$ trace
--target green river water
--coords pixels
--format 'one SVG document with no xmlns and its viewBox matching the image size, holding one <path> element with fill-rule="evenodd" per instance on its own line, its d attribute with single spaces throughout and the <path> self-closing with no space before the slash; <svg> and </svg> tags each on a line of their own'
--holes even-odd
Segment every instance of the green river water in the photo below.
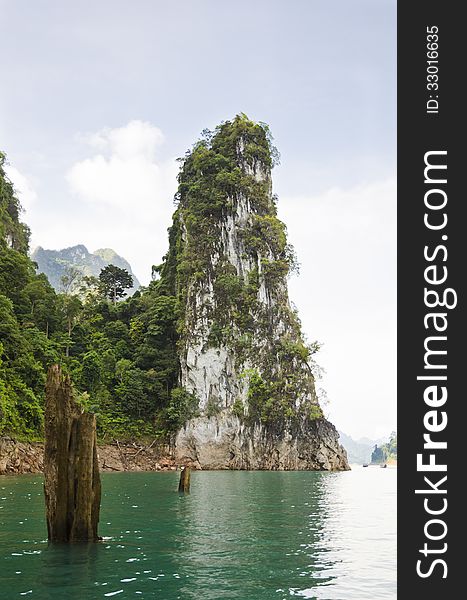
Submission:
<svg viewBox="0 0 467 600">
<path fill-rule="evenodd" d="M 177 493 L 178 473 L 119 473 L 103 475 L 103 498 L 99 533 L 106 539 L 98 544 L 49 545 L 47 541 L 41 476 L 0 477 L 0 599 L 65 600 L 152 598 L 163 600 L 190 599 L 282 600 L 295 597 L 324 600 L 376 600 L 396 597 L 396 470 L 355 466 L 353 471 L 342 473 L 288 472 L 192 472 L 191 494 L 182 497 Z"/>
</svg>

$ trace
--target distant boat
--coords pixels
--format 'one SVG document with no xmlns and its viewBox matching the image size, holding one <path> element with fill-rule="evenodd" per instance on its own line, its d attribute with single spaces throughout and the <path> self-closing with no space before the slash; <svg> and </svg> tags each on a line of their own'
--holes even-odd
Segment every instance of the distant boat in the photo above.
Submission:
<svg viewBox="0 0 467 600">
<path fill-rule="evenodd" d="M 364 462 L 363 467 L 368 467 L 369 466 L 366 462 L 365 464 Z"/>
</svg>

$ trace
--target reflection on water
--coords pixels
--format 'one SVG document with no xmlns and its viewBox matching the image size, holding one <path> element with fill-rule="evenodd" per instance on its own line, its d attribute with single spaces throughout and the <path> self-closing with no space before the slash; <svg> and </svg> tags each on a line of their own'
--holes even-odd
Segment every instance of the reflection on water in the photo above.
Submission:
<svg viewBox="0 0 467 600">
<path fill-rule="evenodd" d="M 0 478 L 0 597 L 6 600 L 28 596 L 35 599 L 159 598 L 163 600 L 194 599 L 280 600 L 293 597 L 321 600 L 352 600 L 395 598 L 395 470 L 356 468 L 348 473 L 198 472 L 192 474 L 191 495 L 181 496 L 177 493 L 178 473 L 127 473 L 103 475 L 104 493 L 99 532 L 107 538 L 100 544 L 47 545 L 43 511 L 42 478 L 29 476 Z"/>
</svg>

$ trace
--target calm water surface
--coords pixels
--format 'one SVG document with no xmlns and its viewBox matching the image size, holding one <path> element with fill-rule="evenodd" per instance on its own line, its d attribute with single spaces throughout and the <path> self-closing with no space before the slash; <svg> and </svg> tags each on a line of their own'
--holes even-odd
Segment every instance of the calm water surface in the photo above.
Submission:
<svg viewBox="0 0 467 600">
<path fill-rule="evenodd" d="M 126 473 L 104 474 L 100 534 L 107 538 L 99 544 L 47 545 L 41 476 L 0 477 L 0 599 L 5 600 L 22 598 L 64 600 L 144 598 L 218 600 L 279 600 L 293 597 L 324 600 L 396 599 L 396 469 L 354 467 L 350 473 L 281 472 L 192 472 L 191 495 L 181 496 L 177 493 L 178 473 Z"/>
</svg>

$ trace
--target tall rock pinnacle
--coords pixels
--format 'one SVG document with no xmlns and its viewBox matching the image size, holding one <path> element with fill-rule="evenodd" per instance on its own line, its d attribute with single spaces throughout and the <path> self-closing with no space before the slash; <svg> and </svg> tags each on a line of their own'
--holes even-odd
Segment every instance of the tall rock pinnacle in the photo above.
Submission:
<svg viewBox="0 0 467 600">
<path fill-rule="evenodd" d="M 294 252 L 287 242 L 285 225 L 277 218 L 276 199 L 272 193 L 271 170 L 277 156 L 267 126 L 250 121 L 245 115 L 238 115 L 234 120 L 224 123 L 194 146 L 184 159 L 179 177 L 178 205 L 170 232 L 170 249 L 160 273 L 177 297 L 180 309 L 179 334 L 180 386 L 197 397 L 200 417 L 190 420 L 176 438 L 177 453 L 210 468 L 327 469 L 344 469 L 348 467 L 345 452 L 338 443 L 338 436 L 333 426 L 324 419 L 318 401 L 310 365 L 311 350 L 304 342 L 298 317 L 288 301 L 287 276 L 295 267 Z"/>
</svg>

